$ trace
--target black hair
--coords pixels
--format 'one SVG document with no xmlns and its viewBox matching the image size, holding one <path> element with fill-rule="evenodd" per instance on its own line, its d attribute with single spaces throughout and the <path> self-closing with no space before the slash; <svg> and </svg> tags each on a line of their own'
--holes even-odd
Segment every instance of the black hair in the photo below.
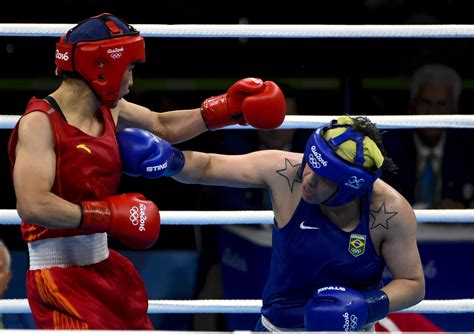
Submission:
<svg viewBox="0 0 474 334">
<path fill-rule="evenodd" d="M 384 161 L 381 168 L 390 172 L 395 173 L 398 168 L 394 162 L 391 158 L 387 156 L 387 153 L 384 147 L 382 138 L 385 131 L 381 131 L 368 117 L 362 116 L 353 116 L 345 115 L 351 118 L 354 122 L 353 128 L 357 131 L 362 133 L 373 140 L 381 152 L 384 158 Z"/>
</svg>

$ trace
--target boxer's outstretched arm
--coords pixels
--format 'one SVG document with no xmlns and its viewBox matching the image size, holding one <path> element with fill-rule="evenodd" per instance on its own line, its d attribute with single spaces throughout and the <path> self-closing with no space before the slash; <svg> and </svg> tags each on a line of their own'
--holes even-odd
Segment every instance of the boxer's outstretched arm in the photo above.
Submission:
<svg viewBox="0 0 474 334">
<path fill-rule="evenodd" d="M 178 149 L 172 146 L 165 140 L 145 130 L 134 128 L 127 128 L 117 133 L 117 137 L 124 173 L 133 176 L 141 176 L 152 179 L 164 176 L 173 176 L 178 182 L 237 187 L 254 187 L 261 188 L 269 186 L 275 176 L 275 171 L 281 168 L 281 162 L 288 156 L 295 156 L 297 160 L 301 161 L 301 154 L 275 150 L 266 150 L 243 155 L 223 155 L 189 151 L 182 152 Z"/>
<path fill-rule="evenodd" d="M 173 177 L 179 182 L 245 188 L 249 187 L 260 188 L 272 188 L 272 185 L 278 177 L 277 170 L 281 169 L 281 164 L 285 159 L 290 158 L 297 161 L 301 159 L 302 154 L 276 150 L 264 150 L 242 155 L 228 155 L 212 154 L 190 151 L 183 151 L 186 162 L 182 171 Z"/>
<path fill-rule="evenodd" d="M 116 108 L 112 109 L 112 113 L 117 120 L 117 129 L 122 130 L 128 127 L 145 129 L 163 138 L 172 143 L 178 143 L 192 138 L 208 130 L 207 129 L 201 115 L 199 108 L 182 110 L 177 110 L 165 112 L 155 112 L 146 107 L 121 99 Z"/>
<path fill-rule="evenodd" d="M 212 130 L 235 124 L 246 125 L 248 124 L 259 129 L 274 129 L 281 125 L 284 120 L 286 109 L 285 97 L 278 85 L 271 81 L 263 81 L 257 78 L 245 78 L 238 81 L 231 86 L 226 93 L 205 99 L 200 108 L 185 110 L 178 110 L 160 113 L 154 112 L 147 108 L 127 101 L 123 99 L 119 100 L 117 106 L 112 110 L 112 114 L 117 124 L 118 131 L 128 127 L 139 128 L 149 131 L 172 144 L 178 143 L 192 138 L 207 130 Z"/>
</svg>

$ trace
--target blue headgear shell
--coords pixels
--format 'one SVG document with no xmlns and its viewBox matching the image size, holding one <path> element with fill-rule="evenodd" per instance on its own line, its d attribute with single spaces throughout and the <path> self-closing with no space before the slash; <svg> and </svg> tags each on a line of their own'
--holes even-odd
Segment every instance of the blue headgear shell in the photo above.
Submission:
<svg viewBox="0 0 474 334">
<path fill-rule="evenodd" d="M 363 166 L 364 162 L 363 143 L 365 136 L 362 134 L 354 131 L 350 126 L 330 123 L 331 125 L 318 128 L 313 133 L 308 140 L 306 146 L 304 154 L 304 159 L 309 166 L 316 174 L 328 179 L 337 183 L 338 187 L 336 193 L 322 204 L 329 206 L 337 206 L 346 204 L 365 194 L 372 186 L 375 181 L 381 174 L 381 169 L 374 172 L 370 171 Z M 335 153 L 339 145 L 348 140 L 352 140 L 356 142 L 357 151 L 354 163 L 349 162 Z M 339 135 L 326 141 L 323 136 L 326 131 L 332 128 L 341 126 L 348 127 L 346 131 Z"/>
</svg>

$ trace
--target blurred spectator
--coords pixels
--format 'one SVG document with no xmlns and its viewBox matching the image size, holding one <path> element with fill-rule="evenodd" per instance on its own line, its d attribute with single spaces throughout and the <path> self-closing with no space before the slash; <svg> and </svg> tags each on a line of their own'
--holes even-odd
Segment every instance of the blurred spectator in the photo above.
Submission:
<svg viewBox="0 0 474 334">
<path fill-rule="evenodd" d="M 12 277 L 11 264 L 11 258 L 10 253 L 8 249 L 4 243 L 0 239 L 0 298 L 7 289 Z M 31 314 L 0 314 L 0 328 L 17 329 L 30 329 L 35 328 L 34 322 Z"/>
<path fill-rule="evenodd" d="M 463 209 L 472 206 L 474 178 L 472 172 L 473 166 L 470 159 L 461 159 L 465 154 L 464 144 L 473 142 L 474 138 L 471 129 L 420 128 L 405 130 L 389 130 L 384 137 L 385 147 L 389 156 L 395 161 L 399 168 L 396 174 L 382 175 L 390 184 L 402 193 L 415 209 Z M 460 113 L 460 99 L 462 91 L 462 79 L 454 69 L 446 65 L 433 63 L 424 65 L 415 71 L 411 81 L 408 115 L 454 115 Z M 376 331 L 385 332 L 440 332 L 444 331 L 423 315 L 415 313 L 399 313 L 390 315 L 377 324 Z M 418 223 L 418 240 L 459 240 L 459 238 L 470 238 L 467 224 L 430 224 Z"/>
<path fill-rule="evenodd" d="M 390 131 L 385 135 L 385 146 L 388 153 L 399 167 L 398 173 L 385 176 L 388 182 L 400 191 L 416 209 L 461 209 L 470 207 L 473 197 L 473 191 L 474 177 L 471 159 L 461 159 L 466 153 L 464 144 L 473 142 L 473 130 L 434 128 L 420 128 L 417 129 Z M 408 111 L 409 115 L 427 115 L 458 114 L 462 85 L 462 79 L 454 69 L 442 64 L 429 64 L 423 66 L 416 71 L 412 78 Z"/>
<path fill-rule="evenodd" d="M 0 241 L 0 298 L 7 288 L 12 276 L 10 268 L 10 255 L 6 247 L 2 241 Z M 0 328 L 5 328 L 5 327 L 2 315 L 0 313 Z"/>
</svg>

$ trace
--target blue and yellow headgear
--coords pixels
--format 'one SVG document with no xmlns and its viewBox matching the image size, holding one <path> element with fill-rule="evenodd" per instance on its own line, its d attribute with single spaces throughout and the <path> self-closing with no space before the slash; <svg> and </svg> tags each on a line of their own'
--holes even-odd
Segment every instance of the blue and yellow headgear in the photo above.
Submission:
<svg viewBox="0 0 474 334">
<path fill-rule="evenodd" d="M 328 179 L 337 183 L 338 188 L 334 195 L 322 204 L 329 206 L 337 206 L 346 204 L 363 195 L 370 189 L 375 181 L 381 174 L 381 169 L 384 159 L 383 155 L 380 150 L 372 139 L 353 129 L 354 121 L 349 117 L 343 116 L 331 122 L 329 125 L 316 129 L 307 142 L 304 154 L 304 160 L 316 174 Z"/>
</svg>

